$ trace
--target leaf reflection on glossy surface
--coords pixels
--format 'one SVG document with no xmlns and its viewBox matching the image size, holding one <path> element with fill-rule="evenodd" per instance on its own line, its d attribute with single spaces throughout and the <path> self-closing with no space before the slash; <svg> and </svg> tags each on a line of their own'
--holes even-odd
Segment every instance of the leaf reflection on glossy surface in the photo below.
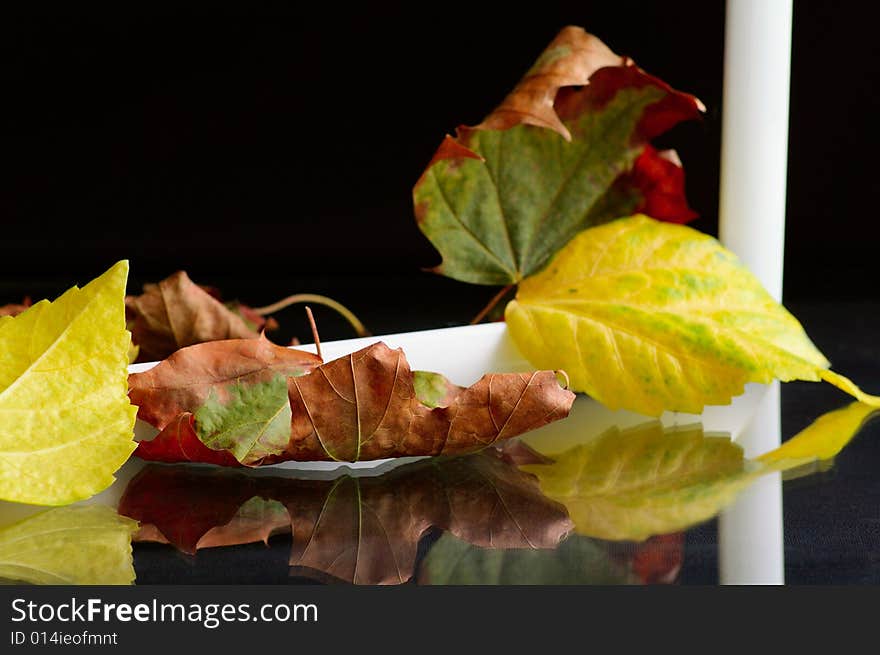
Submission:
<svg viewBox="0 0 880 655">
<path fill-rule="evenodd" d="M 543 492 L 567 506 L 578 533 L 603 539 L 641 541 L 653 535 L 675 532 L 712 517 L 755 477 L 757 468 L 744 461 L 742 449 L 727 437 L 705 436 L 701 426 L 666 429 L 656 421 L 627 430 L 611 429 L 595 439 L 556 456 L 554 464 L 522 466 L 523 470 L 537 475 Z"/>
<path fill-rule="evenodd" d="M 0 579 L 17 583 L 77 585 L 118 585 L 131 584 L 136 577 L 132 562 L 131 537 L 137 526 L 136 522 L 118 515 L 116 511 L 106 506 L 67 506 L 41 512 L 0 529 Z"/>
<path fill-rule="evenodd" d="M 705 435 L 701 426 L 666 428 L 656 421 L 625 430 L 612 428 L 595 438 L 551 457 L 553 463 L 524 465 L 520 468 L 537 476 L 543 492 L 566 506 L 579 534 L 611 540 L 641 541 L 650 537 L 679 531 L 711 518 L 729 504 L 759 476 L 776 471 L 789 471 L 811 462 L 827 460 L 840 452 L 877 411 L 868 405 L 857 402 L 823 415 L 780 447 L 751 461 L 744 458 L 742 449 L 727 437 Z"/>
<path fill-rule="evenodd" d="M 199 548 L 247 543 L 264 539 L 280 530 L 279 506 L 285 506 L 293 537 L 290 564 L 298 573 L 313 571 L 358 584 L 399 584 L 412 578 L 420 538 L 432 528 L 442 529 L 469 543 L 490 548 L 525 549 L 554 549 L 573 527 L 564 508 L 541 493 L 535 479 L 495 454 L 486 453 L 462 458 L 429 460 L 402 467 L 379 477 L 342 477 L 331 481 L 321 480 L 254 476 L 244 471 L 149 465 L 130 482 L 120 503 L 120 512 L 143 523 L 138 540 L 166 540 L 185 552 L 195 553 Z M 262 499 L 275 509 L 264 514 L 262 523 L 244 509 Z"/>
<path fill-rule="evenodd" d="M 267 541 L 273 534 L 291 534 L 291 575 L 364 584 L 399 584 L 412 579 L 421 546 L 430 546 L 418 567 L 417 581 L 435 583 L 530 583 L 671 582 L 676 580 L 684 555 L 682 530 L 714 516 L 761 474 L 800 467 L 806 462 L 838 453 L 873 413 L 869 407 L 854 404 L 825 415 L 778 449 L 751 461 L 744 458 L 742 449 L 725 436 L 706 435 L 701 426 L 666 428 L 656 421 L 623 430 L 616 427 L 595 436 L 587 428 L 579 444 L 549 458 L 549 448 L 564 449 L 553 430 L 543 435 L 552 446 L 542 449 L 537 435 L 526 444 L 518 441 L 465 458 L 421 460 L 373 477 L 344 476 L 333 480 L 260 475 L 247 470 L 148 465 L 131 481 L 120 504 L 120 512 L 144 522 L 136 539 L 169 542 L 189 554 L 204 548 Z M 435 543 L 432 530 L 445 531 Z"/>
<path fill-rule="evenodd" d="M 826 413 L 778 448 L 758 457 L 759 461 L 784 468 L 806 461 L 829 460 L 836 456 L 856 435 L 867 422 L 880 413 L 877 408 L 860 402 L 854 402 L 842 408 Z"/>
<path fill-rule="evenodd" d="M 600 541 L 577 535 L 570 536 L 554 551 L 528 550 L 501 550 L 476 547 L 445 533 L 428 553 L 419 570 L 419 581 L 426 584 L 451 585 L 574 585 L 629 584 L 636 582 L 635 576 L 624 563 L 613 561 Z"/>
</svg>

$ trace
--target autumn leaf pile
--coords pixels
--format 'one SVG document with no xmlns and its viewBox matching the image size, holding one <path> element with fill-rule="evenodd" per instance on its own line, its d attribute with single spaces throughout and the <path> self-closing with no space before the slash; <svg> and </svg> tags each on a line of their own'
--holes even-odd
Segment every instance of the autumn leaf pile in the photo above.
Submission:
<svg viewBox="0 0 880 655">
<path fill-rule="evenodd" d="M 412 191 L 418 225 L 444 258 L 435 271 L 465 282 L 519 287 L 503 313 L 512 339 L 536 367 L 566 370 L 573 390 L 585 392 L 607 406 L 657 416 L 666 410 L 699 413 L 705 405 L 726 404 L 750 382 L 768 383 L 773 380 L 825 380 L 865 403 L 880 407 L 880 398 L 866 394 L 848 379 L 830 370 L 828 361 L 814 346 L 797 320 L 771 297 L 735 256 L 712 238 L 680 224 L 696 216 L 685 202 L 683 173 L 674 152 L 658 153 L 649 141 L 681 121 L 699 117 L 703 104 L 648 74 L 578 27 L 563 29 L 509 96 L 479 126 L 459 128 L 456 137 L 447 136 Z M 492 302 L 504 299 L 506 288 Z"/>
<path fill-rule="evenodd" d="M 671 88 L 578 27 L 564 28 L 515 88 L 483 122 L 445 137 L 412 191 L 417 224 L 443 258 L 434 271 L 463 282 L 503 287 L 490 304 L 507 300 L 503 313 L 511 339 L 538 371 L 487 375 L 465 389 L 437 374 L 411 370 L 404 354 L 379 342 L 334 361 L 271 343 L 266 337 L 275 309 L 302 301 L 324 303 L 344 315 L 361 335 L 367 331 L 347 309 L 321 296 L 297 295 L 264 309 L 222 302 L 218 291 L 197 285 L 183 271 L 126 298 L 127 262 L 120 262 L 82 289 L 75 287 L 54 301 L 0 307 L 0 499 L 50 505 L 70 503 L 104 490 L 134 449 L 142 459 L 251 467 L 291 460 L 354 461 L 420 455 L 458 455 L 476 452 L 567 416 L 575 396 L 559 380 L 609 406 L 655 416 L 667 410 L 699 413 L 706 404 L 726 404 L 750 382 L 825 380 L 857 398 L 859 421 L 880 403 L 833 370 L 792 314 L 771 298 L 749 271 L 714 239 L 681 224 L 695 217 L 685 198 L 683 168 L 674 151 L 659 151 L 651 142 L 678 123 L 699 118 L 704 107 L 695 97 Z M 577 493 L 578 478 L 560 462 L 578 460 L 572 454 L 545 468 L 530 468 L 552 498 L 607 508 L 608 499 Z M 801 439 L 797 456 L 779 457 L 786 462 L 824 456 L 843 443 L 825 430 L 820 439 Z M 728 484 L 715 487 L 719 499 L 748 478 L 737 461 L 727 470 L 729 447 L 713 450 Z M 158 431 L 154 438 L 136 443 L 132 439 L 135 414 Z M 680 436 L 657 445 L 649 434 L 643 441 L 649 450 L 681 442 L 685 451 L 701 438 Z M 127 376 L 126 364 L 134 358 L 163 361 Z M 590 449 L 619 448 L 620 435 L 597 441 Z M 612 520 L 607 534 L 631 534 Z M 583 514 L 569 508 L 576 526 Z M 129 527 L 111 526 L 110 536 Z"/>
<path fill-rule="evenodd" d="M 182 349 L 152 369 L 129 376 L 130 398 L 140 407 L 139 417 L 162 431 L 154 439 L 139 443 L 137 454 L 145 459 L 254 466 L 288 460 L 356 461 L 418 455 L 447 455 L 473 452 L 562 418 L 568 415 L 575 394 L 562 388 L 552 370 L 521 374 L 488 374 L 466 390 L 453 386 L 436 374 L 411 371 L 402 350 L 392 350 L 381 342 L 326 364 L 310 353 L 278 347 L 264 339 L 213 342 Z M 442 398 L 432 393 L 436 385 L 415 384 L 427 376 L 441 378 Z"/>
</svg>

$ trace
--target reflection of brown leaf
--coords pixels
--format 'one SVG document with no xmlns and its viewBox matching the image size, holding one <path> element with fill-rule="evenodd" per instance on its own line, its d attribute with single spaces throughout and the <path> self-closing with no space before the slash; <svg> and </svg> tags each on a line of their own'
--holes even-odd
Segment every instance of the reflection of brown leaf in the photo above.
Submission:
<svg viewBox="0 0 880 655">
<path fill-rule="evenodd" d="M 167 541 L 190 554 L 200 548 L 254 542 L 281 530 L 279 510 L 264 512 L 261 523 L 247 507 L 259 498 L 286 507 L 294 537 L 289 564 L 297 570 L 314 571 L 356 584 L 399 584 L 412 577 L 419 541 L 432 526 L 449 531 L 459 538 L 487 548 L 554 548 L 572 527 L 563 508 L 540 493 L 534 478 L 521 472 L 494 454 L 485 453 L 457 459 L 419 462 L 378 477 L 362 478 L 343 477 L 333 481 L 305 480 L 280 477 L 253 477 L 240 471 L 181 467 L 148 466 L 130 482 L 120 502 L 119 512 L 142 522 L 140 540 Z"/>
<path fill-rule="evenodd" d="M 290 532 L 291 522 L 285 507 L 276 501 L 267 501 L 258 497 L 253 497 L 242 505 L 227 523 L 210 529 L 202 535 L 191 549 L 191 554 L 200 549 L 226 546 L 232 544 L 247 544 L 261 541 L 268 545 L 268 541 L 273 535 Z M 169 540 L 154 524 L 142 524 L 135 536 L 135 541 L 164 543 L 169 544 Z"/>
<path fill-rule="evenodd" d="M 245 316 L 230 309 L 204 289 L 192 282 L 185 272 L 180 271 L 155 284 L 145 285 L 143 295 L 126 297 L 126 302 L 133 342 L 139 346 L 139 361 L 149 361 L 163 359 L 179 349 L 194 344 L 225 339 L 241 339 L 256 338 L 264 322 L 253 323 L 249 326 Z"/>
<path fill-rule="evenodd" d="M 211 529 L 229 522 L 243 503 L 255 495 L 254 479 L 236 475 L 233 470 L 197 468 L 169 467 L 154 465 L 144 469 L 130 481 L 119 503 L 119 513 L 139 521 L 143 526 L 152 525 L 172 544 L 183 552 L 194 553 L 199 540 Z"/>
<path fill-rule="evenodd" d="M 422 534 L 432 526 L 439 499 L 426 497 L 425 483 L 411 476 L 408 480 L 398 480 L 389 485 L 379 478 L 378 483 L 345 476 L 334 484 L 320 483 L 305 497 L 313 499 L 313 504 L 303 504 L 298 489 L 295 495 L 285 494 L 293 528 L 293 543 L 290 558 L 290 566 L 313 569 L 355 584 L 399 584 L 407 581 L 412 574 L 419 541 Z"/>
</svg>

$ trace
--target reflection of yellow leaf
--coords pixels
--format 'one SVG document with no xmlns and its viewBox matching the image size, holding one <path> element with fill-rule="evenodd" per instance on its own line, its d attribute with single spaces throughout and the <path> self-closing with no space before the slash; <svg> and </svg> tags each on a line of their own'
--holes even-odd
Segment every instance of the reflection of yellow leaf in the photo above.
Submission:
<svg viewBox="0 0 880 655">
<path fill-rule="evenodd" d="M 0 499 L 34 504 L 59 505 L 89 497 L 113 483 L 113 474 L 134 450 L 133 432 L 136 410 L 127 399 L 127 367 L 130 338 L 125 328 L 124 297 L 128 266 L 123 260 L 82 289 L 74 287 L 53 302 L 41 301 L 21 314 L 0 323 Z"/>
<path fill-rule="evenodd" d="M 805 429 L 784 443 L 781 447 L 760 456 L 756 460 L 773 465 L 782 463 L 784 468 L 788 468 L 798 462 L 817 460 L 827 460 L 835 457 L 856 434 L 872 415 L 878 412 L 877 408 L 857 401 L 843 408 L 829 412 L 822 416 Z"/>
<path fill-rule="evenodd" d="M 725 437 L 705 436 L 699 426 L 667 431 L 658 423 L 650 423 L 628 430 L 611 429 L 596 439 L 555 456 L 553 465 L 526 465 L 523 469 L 538 476 L 543 492 L 567 507 L 579 534 L 613 540 L 642 540 L 654 535 L 677 531 L 712 517 L 752 480 L 756 472 L 743 459 L 742 449 Z"/>
<path fill-rule="evenodd" d="M 714 239 L 684 226 L 663 223 L 638 215 L 580 232 L 542 271 L 521 283 L 516 299 L 507 306 L 506 320 L 513 339 L 534 366 L 544 369 L 565 369 L 575 390 L 584 391 L 612 409 L 623 408 L 654 416 L 671 409 L 699 414 L 705 404 L 727 404 L 749 382 L 768 383 L 774 379 L 825 380 L 866 402 L 880 406 L 880 398 L 864 395 L 851 381 L 827 370 L 828 362 L 810 341 L 798 321 L 763 289 L 757 279 Z"/>
<path fill-rule="evenodd" d="M 793 469 L 811 461 L 829 459 L 841 451 L 876 409 L 861 403 L 854 403 L 824 415 L 780 447 L 759 457 L 754 461 L 745 460 L 740 447 L 725 437 L 705 436 L 700 426 L 664 430 L 660 423 L 652 422 L 623 431 L 614 428 L 585 443 L 553 456 L 554 462 L 520 467 L 537 476 L 542 490 L 549 497 L 565 505 L 579 534 L 613 540 L 642 540 L 654 535 L 678 531 L 713 517 L 757 478 L 766 473 Z"/>
<path fill-rule="evenodd" d="M 132 563 L 131 537 L 138 525 L 136 521 L 120 516 L 111 508 L 97 505 L 54 508 L 0 529 L 0 578 L 12 581 L 39 584 L 79 584 L 102 585 L 130 584 L 136 578 Z"/>
</svg>

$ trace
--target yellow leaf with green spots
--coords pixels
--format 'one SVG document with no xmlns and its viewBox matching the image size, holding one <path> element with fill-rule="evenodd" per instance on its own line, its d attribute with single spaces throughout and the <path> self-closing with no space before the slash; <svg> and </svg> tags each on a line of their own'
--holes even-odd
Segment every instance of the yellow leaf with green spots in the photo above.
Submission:
<svg viewBox="0 0 880 655">
<path fill-rule="evenodd" d="M 751 273 L 715 239 L 690 228 L 637 215 L 583 231 L 563 248 L 543 271 L 523 281 L 514 300 L 506 307 L 505 318 L 513 340 L 533 365 L 543 369 L 565 369 L 573 390 L 585 392 L 612 409 L 623 408 L 655 416 L 666 410 L 700 413 L 705 405 L 727 404 L 750 382 L 768 383 L 773 380 L 826 380 L 867 404 L 880 406 L 880 398 L 862 393 L 851 381 L 827 369 L 830 364 L 809 339 L 798 320 L 770 296 Z"/>
<path fill-rule="evenodd" d="M 81 289 L 74 287 L 53 302 L 41 301 L 19 315 L 0 322 L 0 499 L 42 505 L 60 505 L 87 498 L 111 485 L 114 473 L 134 451 L 133 431 L 136 409 L 127 398 L 127 377 L 130 337 L 125 327 L 124 297 L 129 263 L 122 261 Z"/>
<path fill-rule="evenodd" d="M 18 583 L 65 585 L 121 585 L 130 584 L 136 579 L 132 561 L 131 539 L 138 526 L 138 522 L 119 515 L 112 508 L 104 506 L 72 506 L 50 509 L 0 529 L 0 579 Z"/>
</svg>

